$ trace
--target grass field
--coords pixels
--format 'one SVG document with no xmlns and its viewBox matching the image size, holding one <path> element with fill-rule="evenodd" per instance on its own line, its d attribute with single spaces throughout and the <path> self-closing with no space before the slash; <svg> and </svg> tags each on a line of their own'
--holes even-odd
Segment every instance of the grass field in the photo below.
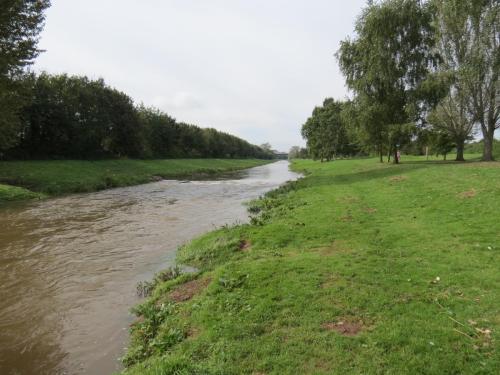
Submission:
<svg viewBox="0 0 500 375">
<path fill-rule="evenodd" d="M 178 262 L 198 267 L 200 271 L 157 283 L 150 298 L 134 310 L 140 318 L 132 327 L 132 340 L 124 362 L 129 366 L 125 374 L 495 374 L 500 368 L 500 163 L 457 163 L 426 162 L 416 158 L 399 165 L 379 164 L 373 159 L 327 162 L 295 161 L 294 169 L 306 172 L 307 177 L 271 193 L 249 206 L 256 215 L 251 224 L 218 230 L 193 241 L 178 251 Z M 157 278 L 167 280 L 168 274 Z"/>
<path fill-rule="evenodd" d="M 268 161 L 251 159 L 244 160 L 222 159 L 180 159 L 158 160 L 126 160 L 77 161 L 73 160 L 55 161 L 18 161 L 0 162 L 0 185 L 0 202 L 8 200 L 19 200 L 40 197 L 40 192 L 44 195 L 59 195 L 80 192 L 89 192 L 114 187 L 133 185 L 149 182 L 157 178 L 191 177 L 194 175 L 213 174 L 252 167 L 266 163 Z"/>
</svg>

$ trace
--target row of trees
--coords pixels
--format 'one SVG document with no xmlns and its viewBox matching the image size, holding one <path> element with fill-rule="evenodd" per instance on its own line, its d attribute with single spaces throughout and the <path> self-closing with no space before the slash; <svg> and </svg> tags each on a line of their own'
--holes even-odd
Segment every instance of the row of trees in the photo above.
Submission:
<svg viewBox="0 0 500 375">
<path fill-rule="evenodd" d="M 359 150 L 377 151 L 381 160 L 384 154 L 395 155 L 400 148 L 433 145 L 438 152 L 445 154 L 453 144 L 457 150 L 457 160 L 463 160 L 464 143 L 473 136 L 474 129 L 480 129 L 484 139 L 483 160 L 493 160 L 494 131 L 500 127 L 500 108 L 498 101 L 500 62 L 500 3 L 495 0 L 386 0 L 378 2 L 370 2 L 356 22 L 354 38 L 343 41 L 337 55 L 341 70 L 345 76 L 347 85 L 354 95 L 351 101 L 332 105 L 330 101 L 315 109 L 312 116 L 304 125 L 302 131 L 312 156 L 328 159 L 332 154 L 342 154 L 344 147 L 356 144 Z M 335 105 L 340 115 L 329 116 Z M 348 134 L 345 142 L 342 134 Z"/>
<path fill-rule="evenodd" d="M 91 80 L 85 77 L 42 74 L 29 74 L 27 68 L 41 51 L 37 48 L 38 36 L 44 24 L 44 11 L 51 5 L 49 0 L 26 1 L 22 0 L 4 0 L 0 9 L 0 158 L 23 159 L 54 158 L 76 158 L 81 159 L 111 157 L 171 158 L 184 157 L 255 158 L 273 158 L 272 152 L 225 133 L 179 122 L 159 110 L 135 105 L 129 96 L 106 85 L 103 80 Z"/>
<path fill-rule="evenodd" d="M 235 158 L 271 158 L 272 154 L 237 137 L 212 129 L 181 123 L 157 109 L 134 105 L 132 99 L 125 94 L 106 85 L 102 79 L 92 80 L 84 77 L 61 75 L 49 75 L 44 73 L 37 76 L 33 75 L 26 76 L 23 83 L 25 93 L 29 93 L 29 97 L 18 111 L 18 128 L 7 149 L 3 149 L 4 157 L 14 159 L 71 158 L 81 159 L 115 157 L 160 158 L 200 157 Z"/>
</svg>

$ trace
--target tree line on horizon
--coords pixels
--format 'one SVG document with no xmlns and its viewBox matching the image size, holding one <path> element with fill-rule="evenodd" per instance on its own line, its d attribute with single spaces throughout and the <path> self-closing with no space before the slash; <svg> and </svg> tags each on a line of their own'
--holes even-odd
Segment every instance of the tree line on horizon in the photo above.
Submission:
<svg viewBox="0 0 500 375">
<path fill-rule="evenodd" d="M 398 163 L 398 151 L 421 154 L 426 150 L 443 156 L 456 149 L 456 161 L 463 161 L 466 142 L 472 140 L 477 131 L 482 133 L 482 158 L 486 161 L 493 160 L 494 133 L 500 126 L 500 2 L 493 0 L 384 0 L 368 2 L 355 24 L 355 36 L 342 41 L 336 56 L 348 88 L 353 95 L 349 100 L 338 101 L 328 98 L 312 114 L 302 127 L 302 135 L 306 140 L 309 155 L 315 159 L 330 160 L 335 157 L 377 153 L 382 163 L 384 155 Z"/>
<path fill-rule="evenodd" d="M 135 104 L 129 96 L 105 84 L 103 79 L 92 80 L 84 76 L 52 75 L 45 73 L 38 74 L 30 73 L 28 69 L 40 52 L 37 46 L 39 36 L 44 24 L 44 12 L 51 5 L 49 0 L 28 1 L 20 0 L 5 0 L 0 9 L 0 159 L 87 159 L 125 157 L 140 158 L 257 158 L 270 159 L 275 156 L 271 151 L 252 144 L 240 138 L 212 128 L 205 128 L 177 121 L 158 109 Z"/>
<path fill-rule="evenodd" d="M 124 157 L 142 158 L 273 158 L 272 153 L 237 137 L 211 128 L 204 128 L 180 122 L 158 109 L 142 105 L 136 106 L 131 98 L 124 93 L 110 87 L 102 79 L 92 80 L 86 77 L 62 75 L 51 75 L 44 73 L 38 75 L 27 75 L 24 79 L 25 90 L 29 93 L 29 98 L 19 110 L 20 125 L 17 129 L 12 145 L 4 151 L 4 159 L 44 159 L 59 158 L 86 159 Z"/>
</svg>

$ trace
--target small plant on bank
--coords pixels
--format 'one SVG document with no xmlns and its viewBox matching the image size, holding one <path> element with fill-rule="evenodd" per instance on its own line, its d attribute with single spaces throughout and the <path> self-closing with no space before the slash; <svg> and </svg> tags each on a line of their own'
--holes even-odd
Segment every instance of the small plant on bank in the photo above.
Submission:
<svg viewBox="0 0 500 375">
<path fill-rule="evenodd" d="M 142 281 L 137 284 L 136 288 L 138 296 L 142 297 L 146 297 L 150 296 L 152 292 L 158 284 L 171 280 L 176 278 L 182 274 L 182 270 L 178 266 L 174 266 L 160 272 L 155 275 L 152 281 Z"/>
</svg>

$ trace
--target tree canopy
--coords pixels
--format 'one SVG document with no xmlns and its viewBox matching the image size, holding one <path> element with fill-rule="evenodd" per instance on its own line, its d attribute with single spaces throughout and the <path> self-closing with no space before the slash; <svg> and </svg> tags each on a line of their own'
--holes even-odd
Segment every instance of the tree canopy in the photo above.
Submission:
<svg viewBox="0 0 500 375">
<path fill-rule="evenodd" d="M 25 99 L 26 94 L 23 89 L 23 82 L 22 77 L 27 66 L 31 64 L 40 51 L 37 47 L 39 34 L 42 29 L 44 20 L 44 10 L 50 6 L 50 1 L 46 0 L 29 1 L 25 0 L 2 0 L 0 8 L 0 152 L 10 147 L 15 143 L 20 124 L 19 119 L 19 111 Z"/>
</svg>

